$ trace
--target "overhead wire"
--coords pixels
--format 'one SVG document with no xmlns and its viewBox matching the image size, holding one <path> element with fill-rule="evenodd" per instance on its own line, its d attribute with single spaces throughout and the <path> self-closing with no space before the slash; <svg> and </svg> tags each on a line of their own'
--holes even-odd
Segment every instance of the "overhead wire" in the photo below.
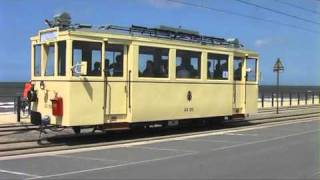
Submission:
<svg viewBox="0 0 320 180">
<path fill-rule="evenodd" d="M 239 2 L 243 4 L 245 4 L 249 6 L 251 6 L 262 9 L 278 14 L 292 18 L 303 21 L 308 23 L 317 24 L 315 25 L 320 25 L 320 22 L 315 21 L 308 19 L 300 17 L 299 16 L 290 14 L 285 12 L 270 8 L 257 4 L 243 0 L 233 0 Z"/>
<path fill-rule="evenodd" d="M 287 2 L 280 0 L 273 0 L 281 4 L 287 5 L 288 6 L 293 7 L 297 9 L 299 9 L 303 11 L 315 14 L 320 15 L 320 12 L 319 12 L 315 10 L 310 9 L 302 7 L 292 3 Z"/>
<path fill-rule="evenodd" d="M 242 17 L 250 19 L 254 19 L 254 20 L 266 22 L 274 24 L 288 27 L 301 30 L 312 33 L 317 34 L 319 34 L 320 32 L 320 31 L 318 31 L 306 28 L 292 24 L 284 23 L 282 22 L 269 19 L 262 18 L 254 16 L 244 14 L 229 10 L 215 8 L 203 5 L 188 2 L 179 0 L 167 0 L 167 1 L 180 4 L 183 5 L 199 8 L 201 8 L 217 12 L 226 14 L 231 15 Z"/>
</svg>

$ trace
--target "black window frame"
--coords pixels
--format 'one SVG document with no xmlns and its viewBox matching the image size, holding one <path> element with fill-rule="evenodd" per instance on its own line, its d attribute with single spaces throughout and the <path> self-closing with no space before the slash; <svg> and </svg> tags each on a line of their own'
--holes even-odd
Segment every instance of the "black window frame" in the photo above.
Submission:
<svg viewBox="0 0 320 180">
<path fill-rule="evenodd" d="M 138 55 L 138 77 L 141 78 L 150 78 L 165 79 L 169 78 L 170 71 L 169 64 L 169 59 L 170 49 L 168 48 L 163 47 L 145 46 L 139 46 Z M 161 71 L 163 72 L 160 72 L 160 68 L 162 67 L 154 68 L 152 70 L 153 75 L 148 75 L 144 72 L 147 70 L 147 65 L 149 61 L 151 61 L 153 65 L 157 63 L 159 66 L 164 65 L 162 70 Z M 151 60 L 147 60 L 145 63 L 145 69 L 140 69 L 141 55 L 152 55 L 153 57 L 153 59 Z M 158 50 L 159 55 L 160 59 L 159 61 L 155 63 L 155 58 L 156 53 L 155 52 Z M 145 53 L 149 51 L 153 51 L 154 53 L 149 53 L 151 54 Z M 165 56 L 167 57 L 166 61 L 161 57 Z"/>
<path fill-rule="evenodd" d="M 50 77 L 55 76 L 55 45 L 53 42 L 52 44 L 44 45 L 44 50 L 46 54 L 46 61 L 45 61 L 46 63 L 44 69 L 44 76 L 46 77 Z M 52 54 L 50 53 L 50 49 L 53 49 L 53 53 Z M 49 55 L 52 55 L 52 56 L 49 60 Z M 49 65 L 52 65 L 52 68 L 53 69 L 50 69 L 50 68 L 51 66 Z M 53 71 L 51 73 L 50 71 L 51 70 Z M 48 69 L 49 71 L 49 72 L 48 72 Z M 50 72 L 50 73 L 49 75 L 49 73 Z"/>
<path fill-rule="evenodd" d="M 197 80 L 201 80 L 202 68 L 201 69 L 202 59 L 202 52 L 200 51 L 186 50 L 182 49 L 178 49 L 176 50 L 175 65 L 176 70 L 175 74 L 175 78 L 178 79 L 188 79 Z M 184 53 L 189 54 L 189 64 L 194 68 L 192 64 L 191 65 L 192 58 L 198 57 L 198 65 L 197 63 L 198 69 L 196 70 L 197 69 L 189 70 L 185 69 L 185 71 L 189 71 L 189 77 L 179 77 L 180 75 L 178 77 L 178 68 L 182 66 L 183 59 L 183 55 L 181 57 L 181 61 L 180 65 L 177 64 L 177 60 L 179 56 L 180 58 L 179 54 L 184 54 Z M 197 71 L 197 74 L 195 74 L 195 71 Z"/>
<path fill-rule="evenodd" d="M 67 42 L 65 41 L 58 41 L 57 44 L 58 48 L 57 57 L 58 55 L 57 62 L 58 60 L 57 65 L 57 76 L 66 76 L 66 66 L 67 60 L 66 56 L 67 46 Z M 63 59 L 63 61 L 61 61 L 60 57 L 61 53 L 60 49 L 61 50 L 64 50 Z M 62 42 L 65 45 L 61 46 Z"/>
<path fill-rule="evenodd" d="M 104 58 L 105 64 L 104 71 L 105 75 L 111 78 L 120 78 L 124 77 L 124 73 L 125 53 L 125 49 L 128 49 L 128 46 L 124 44 L 117 44 L 105 42 L 105 50 L 104 48 L 105 56 L 105 60 Z M 114 75 L 115 73 L 114 69 L 116 68 L 111 66 L 114 66 L 119 64 L 115 62 L 116 60 L 111 64 L 110 59 L 108 59 L 109 61 L 109 67 L 107 67 L 107 62 L 106 62 L 108 54 L 107 51 L 108 51 L 108 47 L 111 49 L 121 48 L 122 50 L 122 67 L 119 68 L 123 70 L 122 71 L 117 71 L 118 74 L 120 72 L 120 74 Z M 117 52 L 121 52 L 119 51 L 112 51 L 113 53 Z M 109 71 L 113 68 L 112 74 L 111 75 L 111 71 Z M 112 48 L 110 48 L 111 45 Z M 116 65 L 113 65 L 114 63 Z"/>
<path fill-rule="evenodd" d="M 40 44 L 37 44 L 33 45 L 33 67 L 34 65 L 33 69 L 34 73 L 32 74 L 36 77 L 40 77 L 42 74 L 42 45 Z M 37 68 L 36 62 L 37 58 L 37 54 L 36 52 L 37 48 L 35 47 L 39 47 L 39 68 L 38 66 L 39 70 L 39 74 L 36 73 L 38 72 L 36 68 Z"/>
<path fill-rule="evenodd" d="M 240 56 L 234 56 L 233 61 L 233 80 L 236 81 L 242 81 L 243 79 L 243 73 L 242 75 L 243 71 L 243 67 L 245 58 Z M 238 69 L 235 69 L 235 61 L 241 61 L 241 65 L 240 76 L 237 75 L 236 70 Z"/>
<path fill-rule="evenodd" d="M 248 68 L 248 61 L 253 61 L 255 62 L 254 66 L 255 64 L 255 68 L 253 72 L 255 73 L 254 76 L 250 76 L 250 77 L 254 77 L 254 80 L 250 79 L 248 79 L 249 77 L 249 73 L 253 73 L 251 72 L 253 71 L 249 72 L 246 71 L 246 81 L 249 82 L 256 82 L 258 78 L 257 77 L 257 73 L 258 75 L 257 71 L 258 59 L 256 58 L 247 58 L 246 61 L 246 68 Z"/>
<path fill-rule="evenodd" d="M 102 75 L 102 50 L 103 52 L 102 45 L 103 44 L 102 42 L 90 41 L 74 40 L 72 43 L 72 66 L 74 66 L 74 56 L 75 44 L 78 43 L 82 43 L 87 44 L 87 47 L 90 44 L 99 44 L 100 50 L 100 55 L 99 53 L 100 59 L 100 71 L 96 74 L 93 73 L 91 69 L 94 64 L 92 66 L 92 52 L 93 50 L 91 48 L 91 54 L 90 52 L 91 57 L 90 61 L 89 61 L 85 59 L 87 63 L 87 74 L 84 76 L 91 77 L 101 77 Z M 83 53 L 81 53 L 82 57 L 81 62 L 84 58 L 83 57 Z M 81 49 L 82 51 L 84 50 L 82 49 Z M 75 76 L 74 73 L 73 76 Z"/>
<path fill-rule="evenodd" d="M 207 62 L 206 67 L 207 65 L 207 70 L 206 74 L 207 80 L 229 80 L 230 75 L 229 68 L 229 56 L 228 54 L 224 54 L 212 53 L 208 52 L 207 55 Z M 212 66 L 214 71 L 211 73 L 213 73 L 211 77 L 210 72 L 208 65 L 209 63 L 209 59 L 211 64 L 211 61 L 218 61 L 221 69 L 219 70 L 222 72 L 218 72 L 216 64 L 212 64 L 209 66 Z M 224 77 L 224 70 L 227 70 L 227 77 Z M 221 64 L 221 61 L 226 61 L 226 63 L 225 64 Z"/>
</svg>

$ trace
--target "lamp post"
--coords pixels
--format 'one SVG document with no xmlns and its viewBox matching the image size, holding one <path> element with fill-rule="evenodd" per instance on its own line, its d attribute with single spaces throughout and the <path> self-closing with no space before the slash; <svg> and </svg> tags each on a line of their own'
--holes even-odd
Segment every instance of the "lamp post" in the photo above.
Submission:
<svg viewBox="0 0 320 180">
<path fill-rule="evenodd" d="M 274 65 L 273 69 L 274 70 L 272 71 L 277 73 L 277 95 L 276 100 L 277 98 L 277 104 L 276 113 L 279 114 L 279 76 L 280 72 L 284 71 L 284 67 L 280 59 L 279 57 Z"/>
</svg>

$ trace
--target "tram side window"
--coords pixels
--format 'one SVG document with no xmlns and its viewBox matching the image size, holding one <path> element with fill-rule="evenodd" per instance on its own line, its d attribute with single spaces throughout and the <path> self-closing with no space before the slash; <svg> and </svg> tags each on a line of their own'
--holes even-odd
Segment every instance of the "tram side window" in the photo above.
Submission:
<svg viewBox="0 0 320 180">
<path fill-rule="evenodd" d="M 208 66 L 207 78 L 210 79 L 224 80 L 228 79 L 228 55 L 213 54 L 209 53 L 208 52 L 208 57 L 207 68 Z"/>
<path fill-rule="evenodd" d="M 54 45 L 48 45 L 50 46 L 45 46 L 46 57 L 46 61 L 45 76 L 53 76 L 54 74 L 54 58 L 55 50 L 54 52 L 55 48 Z"/>
<path fill-rule="evenodd" d="M 256 76 L 257 72 L 256 74 L 257 66 L 257 60 L 252 58 L 248 58 L 250 59 L 247 59 L 246 64 L 246 69 L 247 67 L 246 74 L 247 72 L 246 77 L 246 81 L 256 81 Z"/>
<path fill-rule="evenodd" d="M 74 41 L 73 44 L 73 66 L 77 64 L 81 63 L 81 61 L 86 61 L 87 63 L 87 76 L 101 76 L 101 52 L 102 44 L 100 43 L 92 42 Z"/>
<path fill-rule="evenodd" d="M 64 41 L 60 41 L 62 42 L 58 42 L 58 75 L 61 76 L 65 76 L 66 74 L 66 42 Z"/>
<path fill-rule="evenodd" d="M 35 45 L 34 48 L 34 76 L 41 76 L 41 45 Z"/>
<path fill-rule="evenodd" d="M 167 78 L 168 76 L 168 61 L 169 49 L 164 48 L 160 48 L 150 47 L 140 46 L 139 49 L 139 77 L 144 77 L 163 78 Z"/>
<path fill-rule="evenodd" d="M 123 75 L 123 61 L 124 47 L 123 45 L 107 44 L 106 47 L 105 52 L 106 56 L 105 63 L 105 72 L 107 76 L 114 77 L 122 77 Z"/>
<path fill-rule="evenodd" d="M 176 77 L 179 78 L 189 78 L 198 79 L 200 78 L 201 66 L 201 53 L 199 52 L 188 51 L 182 50 L 177 50 L 176 53 Z"/>
<path fill-rule="evenodd" d="M 243 58 L 239 57 L 235 57 L 234 60 L 234 80 L 241 81 L 242 79 L 242 72 L 243 62 Z"/>
</svg>

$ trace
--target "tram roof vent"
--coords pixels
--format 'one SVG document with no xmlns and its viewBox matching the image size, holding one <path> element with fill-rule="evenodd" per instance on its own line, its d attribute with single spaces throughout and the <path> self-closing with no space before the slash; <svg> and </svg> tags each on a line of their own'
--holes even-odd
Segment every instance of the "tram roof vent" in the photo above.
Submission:
<svg viewBox="0 0 320 180">
<path fill-rule="evenodd" d="M 200 43 L 203 45 L 216 45 L 228 47 L 239 48 L 243 47 L 244 46 L 240 43 L 238 39 L 231 39 L 225 40 L 227 39 L 217 37 L 202 35 L 199 32 L 186 29 L 178 28 L 171 27 L 162 25 L 155 28 L 150 28 L 142 26 L 133 25 L 130 27 L 125 27 L 112 25 L 108 25 L 106 26 L 101 26 L 100 25 L 99 30 L 112 32 L 127 33 L 131 34 L 132 36 L 136 35 L 141 36 L 145 36 L 159 38 L 175 40 L 187 41 L 189 42 Z"/>
<path fill-rule="evenodd" d="M 226 40 L 227 42 L 231 43 L 234 47 L 239 48 L 242 46 L 240 43 L 239 39 L 235 38 L 230 38 Z"/>
<path fill-rule="evenodd" d="M 163 25 L 161 25 L 156 29 L 167 31 L 171 31 L 177 33 L 183 33 L 193 35 L 199 35 L 201 34 L 197 31 L 190 30 L 188 29 L 184 29 L 180 27 L 182 26 L 179 26 L 179 28 L 172 27 Z"/>
</svg>

